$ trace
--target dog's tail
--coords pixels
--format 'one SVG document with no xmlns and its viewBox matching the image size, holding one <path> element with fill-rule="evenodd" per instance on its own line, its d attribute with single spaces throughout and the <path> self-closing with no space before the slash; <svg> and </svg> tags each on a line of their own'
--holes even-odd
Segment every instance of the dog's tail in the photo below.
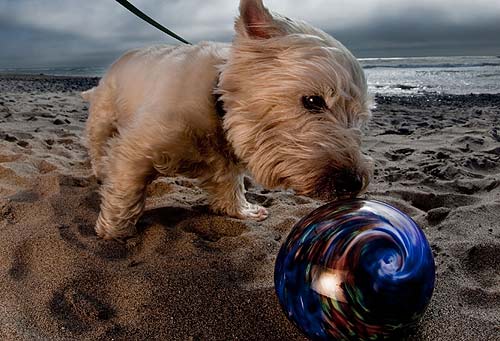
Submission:
<svg viewBox="0 0 500 341">
<path fill-rule="evenodd" d="M 90 102 L 92 100 L 94 93 L 96 89 L 96 87 L 94 87 L 86 91 L 81 92 L 81 97 L 85 100 Z"/>
</svg>

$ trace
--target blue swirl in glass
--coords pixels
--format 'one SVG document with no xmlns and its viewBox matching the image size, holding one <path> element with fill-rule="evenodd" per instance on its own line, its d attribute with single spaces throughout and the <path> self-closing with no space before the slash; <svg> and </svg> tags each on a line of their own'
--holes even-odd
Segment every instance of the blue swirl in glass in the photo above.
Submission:
<svg viewBox="0 0 500 341">
<path fill-rule="evenodd" d="M 329 203 L 320 207 L 300 220 L 292 229 L 277 257 L 275 268 L 275 289 L 281 305 L 288 318 L 311 340 L 373 340 L 387 338 L 417 325 L 429 303 L 433 292 L 435 279 L 435 266 L 432 252 L 423 231 L 410 217 L 389 204 L 375 200 L 354 199 Z"/>
</svg>

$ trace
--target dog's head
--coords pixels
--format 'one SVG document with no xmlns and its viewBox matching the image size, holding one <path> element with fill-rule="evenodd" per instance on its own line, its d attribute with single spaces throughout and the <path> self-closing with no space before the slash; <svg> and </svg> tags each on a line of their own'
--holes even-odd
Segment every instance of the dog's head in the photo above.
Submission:
<svg viewBox="0 0 500 341">
<path fill-rule="evenodd" d="M 362 68 L 354 56 L 339 42 L 324 32 L 301 21 L 295 21 L 270 12 L 263 5 L 261 0 L 240 0 L 240 15 L 235 24 L 236 33 L 230 58 L 223 67 L 219 83 L 219 87 L 227 113 L 224 120 L 224 128 L 237 156 L 244 162 L 257 181 L 267 188 L 280 187 L 291 188 L 300 194 L 329 199 L 334 197 L 353 196 L 364 190 L 370 181 L 372 170 L 370 159 L 361 153 L 361 126 L 370 116 L 371 99 L 367 92 L 367 84 Z"/>
</svg>

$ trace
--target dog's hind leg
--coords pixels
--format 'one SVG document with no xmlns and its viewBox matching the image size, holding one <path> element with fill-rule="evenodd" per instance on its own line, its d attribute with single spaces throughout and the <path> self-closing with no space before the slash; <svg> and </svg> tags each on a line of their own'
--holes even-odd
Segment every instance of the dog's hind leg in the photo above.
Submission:
<svg viewBox="0 0 500 341">
<path fill-rule="evenodd" d="M 117 133 L 116 122 L 116 112 L 113 99 L 112 89 L 106 84 L 101 83 L 99 86 L 82 93 L 82 97 L 90 102 L 89 116 L 86 125 L 85 134 L 93 171 L 96 178 L 102 181 L 106 176 L 105 163 L 103 159 L 105 159 L 108 140 Z"/>
<path fill-rule="evenodd" d="M 124 132 L 122 136 L 118 137 L 116 141 L 111 141 L 109 156 L 107 162 L 107 175 L 101 188 L 101 210 L 96 223 L 96 233 L 101 237 L 105 239 L 118 239 L 134 235 L 136 231 L 135 225 L 144 210 L 147 184 L 154 178 L 156 173 L 153 167 L 151 158 L 148 156 L 147 151 L 141 149 L 141 145 L 137 143 L 137 135 L 133 135 L 129 132 Z"/>
</svg>

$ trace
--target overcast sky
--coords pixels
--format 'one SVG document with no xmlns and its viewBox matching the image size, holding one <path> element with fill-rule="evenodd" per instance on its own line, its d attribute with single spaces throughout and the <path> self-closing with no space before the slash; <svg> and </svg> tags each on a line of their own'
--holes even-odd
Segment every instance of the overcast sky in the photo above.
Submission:
<svg viewBox="0 0 500 341">
<path fill-rule="evenodd" d="M 290 17 L 303 19 L 328 32 L 341 41 L 359 57 L 433 56 L 454 55 L 500 55 L 500 0 L 288 0 L 268 0 L 264 2 L 268 8 Z M 0 68 L 11 67 L 68 66 L 106 66 L 127 49 L 157 43 L 178 43 L 139 19 L 112 0 L 0 0 Z M 192 42 L 203 40 L 231 41 L 232 36 L 233 17 L 237 14 L 238 0 L 131 0 L 135 5 L 172 30 Z"/>
</svg>

